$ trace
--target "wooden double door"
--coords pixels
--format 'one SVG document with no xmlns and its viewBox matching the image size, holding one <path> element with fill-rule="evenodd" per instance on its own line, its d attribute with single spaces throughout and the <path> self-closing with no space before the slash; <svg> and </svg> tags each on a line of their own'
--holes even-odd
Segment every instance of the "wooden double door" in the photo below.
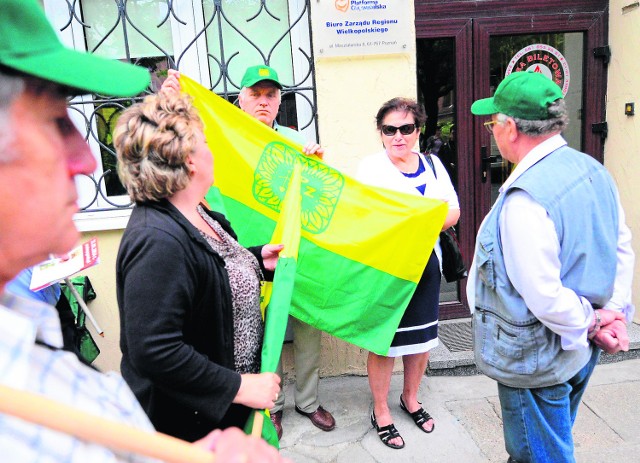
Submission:
<svg viewBox="0 0 640 463">
<path fill-rule="evenodd" d="M 427 125 L 421 141 L 422 148 L 436 141 L 439 156 L 447 167 L 458 192 L 462 211 L 458 231 L 461 246 L 467 265 L 471 263 L 476 233 L 482 220 L 495 200 L 500 186 L 508 176 L 513 166 L 501 158 L 491 136 L 483 127 L 484 118 L 471 116 L 469 108 L 476 99 L 491 96 L 499 83 L 508 73 L 529 70 L 545 73 L 563 88 L 570 113 L 570 127 L 564 134 L 570 145 L 585 152 L 602 161 L 606 131 L 605 110 L 606 76 L 609 53 L 607 45 L 608 1 L 547 1 L 521 0 L 455 1 L 415 0 L 418 97 L 424 104 L 428 116 Z M 465 292 L 466 279 L 458 283 L 442 283 L 440 319 L 461 318 L 469 315 Z"/>
</svg>

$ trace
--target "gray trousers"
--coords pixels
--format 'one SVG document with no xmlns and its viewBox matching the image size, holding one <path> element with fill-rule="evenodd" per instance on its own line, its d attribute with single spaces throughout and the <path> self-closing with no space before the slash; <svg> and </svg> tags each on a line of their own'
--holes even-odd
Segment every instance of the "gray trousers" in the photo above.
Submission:
<svg viewBox="0 0 640 463">
<path fill-rule="evenodd" d="M 292 317 L 289 321 L 292 325 L 293 334 L 294 362 L 296 376 L 294 400 L 297 407 L 307 413 L 313 412 L 319 407 L 318 396 L 318 390 L 321 344 L 321 331 Z M 271 412 L 274 413 L 283 409 L 285 401 L 284 386 Z M 282 378 L 282 360 L 280 360 L 276 373 Z"/>
</svg>

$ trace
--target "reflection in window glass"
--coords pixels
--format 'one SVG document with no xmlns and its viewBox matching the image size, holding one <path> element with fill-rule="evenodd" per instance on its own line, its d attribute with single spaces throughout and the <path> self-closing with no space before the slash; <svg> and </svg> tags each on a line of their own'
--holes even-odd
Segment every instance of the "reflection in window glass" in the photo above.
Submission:
<svg viewBox="0 0 640 463">
<path fill-rule="evenodd" d="M 104 179 L 103 181 L 107 196 L 125 195 L 126 191 L 119 181 L 116 169 L 116 154 L 113 145 L 112 135 L 118 118 L 122 111 L 128 107 L 134 102 L 130 99 L 118 100 L 115 101 L 111 100 L 104 102 L 97 99 L 94 104 L 95 111 L 94 115 L 96 123 L 97 136 L 99 144 Z M 139 60 L 139 64 L 144 66 L 151 71 L 152 79 L 152 88 L 161 88 L 161 83 L 167 76 L 169 63 L 165 57 L 147 57 Z"/>
<path fill-rule="evenodd" d="M 103 57 L 120 59 L 131 58 L 151 57 L 166 53 L 173 56 L 173 48 L 170 22 L 168 12 L 168 2 L 164 0 L 126 0 L 126 16 L 120 14 L 120 10 L 113 3 L 102 0 L 82 0 L 82 10 L 84 23 L 89 26 L 85 31 L 88 50 Z"/>
<path fill-rule="evenodd" d="M 454 39 L 447 38 L 443 39 L 418 39 L 417 44 L 417 63 L 418 97 L 419 102 L 423 104 L 427 117 L 427 121 L 420 139 L 420 150 L 424 152 L 429 151 L 438 156 L 447 170 L 456 190 L 458 189 L 457 157 L 457 147 L 455 135 L 455 46 Z"/>
<path fill-rule="evenodd" d="M 85 25 L 85 39 L 89 50 L 98 55 L 113 59 L 128 60 L 151 71 L 152 81 L 151 89 L 159 89 L 162 81 L 166 78 L 170 60 L 173 60 L 173 46 L 171 26 L 169 19 L 167 2 L 163 0 L 128 0 L 126 7 L 126 15 L 120 13 L 116 5 L 99 0 L 82 0 L 83 21 Z M 123 109 L 131 105 L 133 101 L 104 101 L 96 100 L 94 106 L 95 110 L 94 115 L 102 165 L 104 189 L 108 197 L 127 194 L 118 178 L 116 170 L 116 157 L 112 142 L 112 134 L 116 122 Z"/>
<path fill-rule="evenodd" d="M 96 122 L 96 127 L 98 135 L 98 140 L 100 144 L 101 158 L 103 170 L 105 187 L 108 195 L 110 196 L 126 194 L 126 191 L 119 181 L 116 171 L 116 158 L 113 146 L 112 134 L 119 115 L 124 108 L 118 104 L 111 104 L 107 103 L 96 108 L 95 114 Z"/>
<path fill-rule="evenodd" d="M 236 100 L 242 75 L 247 66 L 266 63 L 277 69 L 284 87 L 278 122 L 283 125 L 304 130 L 308 139 L 315 139 L 315 96 L 313 92 L 313 60 L 311 56 L 308 1 L 302 0 L 275 1 L 253 0 L 83 0 L 68 2 L 70 8 L 60 8 L 58 0 L 44 0 L 45 8 L 68 45 L 80 50 L 86 50 L 109 59 L 117 59 L 147 68 L 151 73 L 151 86 L 147 91 L 133 98 L 113 98 L 102 95 L 80 96 L 71 102 L 79 127 L 86 127 L 89 142 L 101 162 L 93 176 L 88 176 L 82 187 L 83 206 L 88 211 L 128 206 L 128 199 L 117 177 L 111 132 L 122 110 L 160 87 L 170 68 L 178 68 L 187 75 L 211 85 L 215 92 L 231 101 Z"/>
<path fill-rule="evenodd" d="M 276 70 L 282 83 L 286 86 L 293 84 L 293 75 L 291 49 L 291 43 L 288 1 L 265 2 L 260 0 L 203 0 L 203 6 L 206 23 L 213 21 L 206 31 L 207 45 L 210 56 L 209 62 L 213 91 L 219 93 L 239 91 L 240 82 L 245 70 L 249 66 L 266 63 Z M 229 81 L 225 79 L 219 63 L 225 64 Z M 215 3 L 220 3 L 220 9 L 215 11 Z"/>
<path fill-rule="evenodd" d="M 458 181 L 458 158 L 455 121 L 456 70 L 455 61 L 455 42 L 451 37 L 441 39 L 417 39 L 417 75 L 418 99 L 424 106 L 427 117 L 426 125 L 420 138 L 420 151 L 431 152 L 439 157 L 448 173 L 456 190 L 460 191 Z M 458 282 L 447 283 L 443 278 L 440 288 L 440 303 L 452 303 L 460 300 L 460 287 Z M 459 237 L 462 230 L 462 223 L 456 227 Z"/>
</svg>

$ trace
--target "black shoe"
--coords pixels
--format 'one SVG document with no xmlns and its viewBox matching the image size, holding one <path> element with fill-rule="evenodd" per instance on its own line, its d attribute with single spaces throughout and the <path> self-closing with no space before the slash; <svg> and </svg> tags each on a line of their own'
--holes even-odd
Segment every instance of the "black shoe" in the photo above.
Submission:
<svg viewBox="0 0 640 463">
<path fill-rule="evenodd" d="M 423 432 L 427 433 L 431 433 L 435 428 L 435 421 L 430 431 L 426 430 L 422 425 L 430 420 L 434 421 L 430 414 L 421 407 L 415 412 L 409 412 L 403 400 L 402 394 L 400 397 L 400 408 L 406 412 L 410 415 L 414 422 Z M 417 403 L 421 404 L 420 402 Z"/>
<path fill-rule="evenodd" d="M 405 445 L 404 440 L 395 427 L 393 423 L 383 427 L 378 427 L 377 424 L 374 411 L 372 411 L 371 416 L 371 424 L 376 430 L 381 441 L 387 446 L 393 449 L 402 449 Z M 394 444 L 389 442 L 390 440 L 399 437 L 403 441 L 401 445 Z"/>
</svg>

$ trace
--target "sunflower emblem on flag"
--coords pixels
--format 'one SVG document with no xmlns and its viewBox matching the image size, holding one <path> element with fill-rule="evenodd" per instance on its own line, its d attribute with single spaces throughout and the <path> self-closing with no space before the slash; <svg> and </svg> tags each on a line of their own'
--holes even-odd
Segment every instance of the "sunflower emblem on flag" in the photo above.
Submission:
<svg viewBox="0 0 640 463">
<path fill-rule="evenodd" d="M 267 144 L 254 171 L 253 196 L 257 201 L 275 211 L 280 212 L 296 162 L 302 164 L 302 182 L 300 190 L 301 202 L 301 221 L 302 229 L 310 233 L 317 234 L 323 232 L 329 225 L 345 182 L 342 174 L 315 159 L 301 154 L 293 148 L 281 142 L 275 142 Z"/>
</svg>

